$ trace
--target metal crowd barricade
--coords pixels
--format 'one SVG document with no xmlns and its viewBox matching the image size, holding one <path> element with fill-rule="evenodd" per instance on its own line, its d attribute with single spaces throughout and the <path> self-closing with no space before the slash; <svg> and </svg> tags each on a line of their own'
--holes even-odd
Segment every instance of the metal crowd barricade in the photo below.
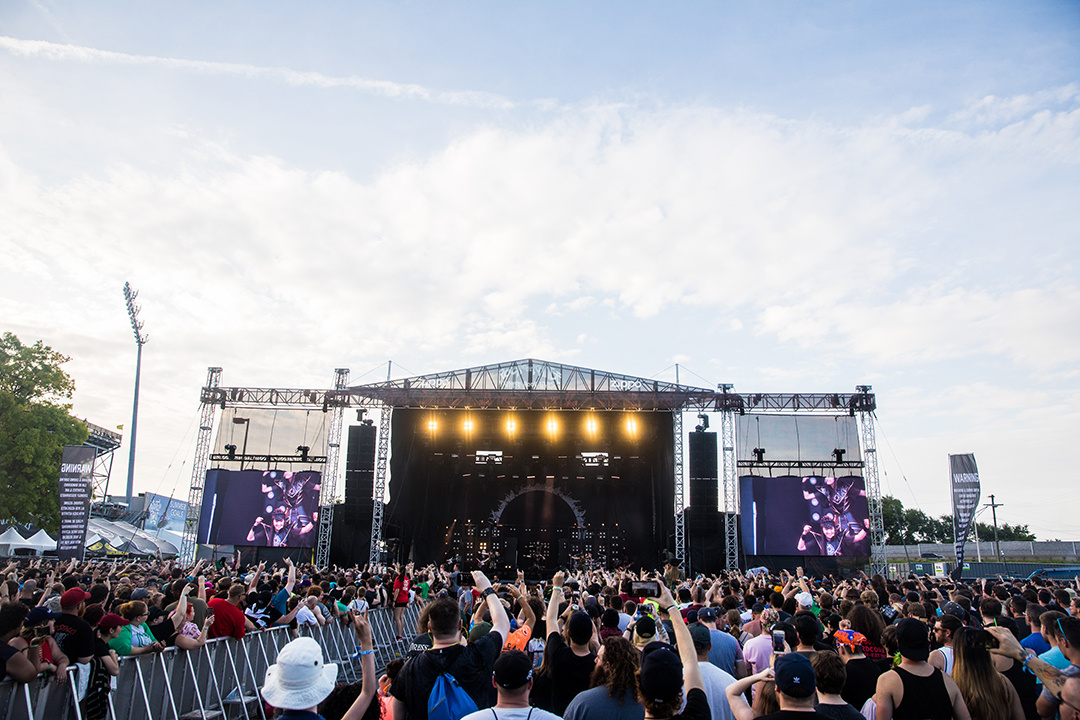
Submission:
<svg viewBox="0 0 1080 720">
<path fill-rule="evenodd" d="M 287 626 L 279 626 L 246 634 L 242 641 L 224 637 L 207 641 L 203 647 L 186 652 L 172 647 L 161 653 L 121 658 L 116 687 L 108 696 L 108 720 L 267 720 L 260 692 L 267 668 L 275 662 L 278 652 L 294 637 Z M 0 682 L 0 720 L 83 720 L 74 696 L 76 667 L 72 666 L 67 684 L 57 685 L 52 677 L 43 675 L 30 683 Z M 332 620 L 323 626 L 300 626 L 298 634 L 314 638 L 323 648 L 325 662 L 338 664 L 339 682 L 350 683 L 362 681 L 361 660 L 353 657 L 358 648 L 355 633 L 347 618 Z M 404 637 L 398 641 L 391 608 L 370 609 L 368 619 L 372 629 L 377 673 L 381 672 L 392 659 L 405 657 L 412 637 L 416 634 L 421 607 L 419 602 L 406 607 Z"/>
</svg>

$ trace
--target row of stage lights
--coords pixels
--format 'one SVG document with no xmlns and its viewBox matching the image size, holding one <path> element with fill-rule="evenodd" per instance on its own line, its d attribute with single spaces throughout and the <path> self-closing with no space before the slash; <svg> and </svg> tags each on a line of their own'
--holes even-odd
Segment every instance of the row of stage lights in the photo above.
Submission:
<svg viewBox="0 0 1080 720">
<path fill-rule="evenodd" d="M 595 416 L 590 414 L 585 416 L 582 426 L 584 433 L 592 438 L 600 434 L 600 425 Z M 636 438 L 639 432 L 639 424 L 636 417 L 628 416 L 620 423 L 622 431 L 629 437 Z M 557 417 L 549 416 L 546 421 L 544 427 L 548 435 L 553 438 L 559 436 L 561 428 Z M 478 425 L 470 416 L 460 422 L 460 429 L 465 435 L 470 435 L 478 430 Z M 504 426 L 506 434 L 513 438 L 520 428 L 517 421 L 512 417 L 506 420 Z M 440 424 L 438 420 L 433 418 L 428 421 L 427 428 L 430 434 L 435 435 L 440 429 Z M 451 432 L 454 424 L 447 423 Z"/>
</svg>

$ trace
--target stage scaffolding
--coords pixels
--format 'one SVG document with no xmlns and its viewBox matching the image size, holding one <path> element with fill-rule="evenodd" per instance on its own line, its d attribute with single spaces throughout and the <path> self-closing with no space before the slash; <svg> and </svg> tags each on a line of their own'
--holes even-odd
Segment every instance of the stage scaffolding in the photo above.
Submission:
<svg viewBox="0 0 1080 720">
<path fill-rule="evenodd" d="M 885 568 L 880 496 L 873 427 L 876 400 L 869 386 L 859 386 L 856 393 L 733 393 L 730 384 L 715 390 L 532 359 L 523 360 L 347 387 L 348 369 L 337 369 L 333 389 L 220 387 L 221 368 L 211 368 L 201 394 L 202 410 L 182 556 L 192 559 L 216 410 L 232 406 L 272 408 L 318 409 L 333 413 L 328 443 L 327 462 L 321 497 L 320 530 L 316 560 L 328 557 L 343 410 L 347 407 L 381 411 L 374 488 L 370 560 L 377 561 L 383 538 L 382 532 L 391 413 L 394 408 L 446 409 L 526 409 L 661 412 L 673 413 L 675 440 L 675 556 L 686 560 L 684 481 L 682 470 L 682 412 L 721 414 L 723 467 L 718 495 L 724 499 L 725 567 L 739 569 L 737 520 L 738 488 L 734 416 L 749 413 L 807 414 L 849 414 L 859 418 L 872 528 L 872 569 L 877 573 Z"/>
</svg>

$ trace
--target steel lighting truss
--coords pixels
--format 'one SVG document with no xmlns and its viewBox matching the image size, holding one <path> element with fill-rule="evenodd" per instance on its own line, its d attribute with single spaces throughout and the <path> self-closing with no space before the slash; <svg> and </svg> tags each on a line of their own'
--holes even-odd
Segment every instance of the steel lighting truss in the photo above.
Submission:
<svg viewBox="0 0 1080 720">
<path fill-rule="evenodd" d="M 217 393 L 222 371 L 221 367 L 209 367 L 207 381 L 202 391 L 202 402 L 195 454 L 192 466 L 192 475 L 185 528 L 181 548 L 181 560 L 189 565 L 195 561 L 197 546 L 196 542 L 203 495 L 205 476 L 209 461 L 216 406 L 206 400 Z"/>
<path fill-rule="evenodd" d="M 113 461 L 114 453 L 121 445 L 122 437 L 120 433 L 101 427 L 84 420 L 89 433 L 88 438 L 82 445 L 95 448 L 96 452 L 92 470 L 92 499 L 102 502 L 106 499 Z"/>
<path fill-rule="evenodd" d="M 194 557 L 194 539 L 202 497 L 202 484 L 208 462 L 214 413 L 218 407 L 241 406 L 316 408 L 334 413 L 330 430 L 326 474 L 321 501 L 319 558 L 325 558 L 328 546 L 343 410 L 347 407 L 381 410 L 375 477 L 370 559 L 377 562 L 382 543 L 383 502 L 385 495 L 391 412 L 395 408 L 601 410 L 672 412 L 675 452 L 676 556 L 685 561 L 684 493 L 682 471 L 682 412 L 720 412 L 722 424 L 726 567 L 738 568 L 737 512 L 738 486 L 735 440 L 735 415 L 748 412 L 801 413 L 846 412 L 860 418 L 871 514 L 874 568 L 884 554 L 880 496 L 871 416 L 877 405 L 869 386 L 859 386 L 857 393 L 798 394 L 732 393 L 730 384 L 722 386 L 720 391 L 532 359 L 523 360 L 348 387 L 346 370 L 337 370 L 334 389 L 219 388 L 220 368 L 212 368 L 201 396 L 203 411 L 189 507 L 189 534 L 185 533 L 184 551 Z"/>
<path fill-rule="evenodd" d="M 329 563 L 329 555 L 332 527 L 340 451 L 340 441 L 342 432 L 343 408 L 342 404 L 336 404 L 329 410 L 331 419 L 328 435 L 328 446 L 324 473 L 321 480 L 319 528 L 319 535 L 316 553 L 316 567 L 327 567 Z M 334 390 L 340 392 L 348 387 L 349 369 L 339 367 L 335 372 Z"/>
</svg>

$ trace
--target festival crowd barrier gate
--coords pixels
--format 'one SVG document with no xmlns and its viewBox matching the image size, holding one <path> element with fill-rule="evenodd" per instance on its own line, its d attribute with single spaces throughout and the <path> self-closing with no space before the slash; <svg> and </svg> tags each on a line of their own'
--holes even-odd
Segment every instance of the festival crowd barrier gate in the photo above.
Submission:
<svg viewBox="0 0 1080 720">
<path fill-rule="evenodd" d="M 120 673 L 108 698 L 108 720 L 231 720 L 268 720 L 259 692 L 268 667 L 275 662 L 278 652 L 294 637 L 288 626 L 279 626 L 246 634 L 243 639 L 221 638 L 210 640 L 198 650 L 184 651 L 171 647 L 162 652 L 120 658 Z M 72 665 L 67 683 L 59 686 L 51 676 L 41 675 L 31 683 L 0 682 L 0 720 L 84 720 L 74 696 L 76 669 Z M 361 682 L 360 660 L 352 657 L 358 648 L 352 625 L 340 620 L 321 626 L 301 626 L 296 634 L 314 638 L 323 648 L 325 662 L 338 664 L 338 683 Z M 381 672 L 392 659 L 404 657 L 421 612 L 419 602 L 405 609 L 405 639 L 397 640 L 392 608 L 372 609 L 367 616 L 372 627 L 377 673 Z"/>
</svg>

